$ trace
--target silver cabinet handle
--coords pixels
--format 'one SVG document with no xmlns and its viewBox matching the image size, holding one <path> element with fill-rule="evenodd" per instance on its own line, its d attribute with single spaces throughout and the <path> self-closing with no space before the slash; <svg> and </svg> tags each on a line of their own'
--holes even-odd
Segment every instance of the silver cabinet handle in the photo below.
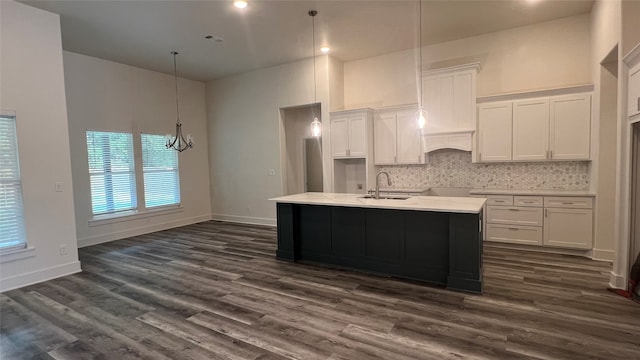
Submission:
<svg viewBox="0 0 640 360">
<path fill-rule="evenodd" d="M 479 161 L 482 161 L 482 154 L 480 151 L 479 156 Z M 639 102 L 640 104 L 640 101 Z"/>
<path fill-rule="evenodd" d="M 534 203 L 536 202 L 532 201 L 523 201 L 523 203 L 529 204 Z"/>
<path fill-rule="evenodd" d="M 562 202 L 562 204 L 567 205 L 572 205 L 575 203 L 571 202 Z"/>
<path fill-rule="evenodd" d="M 545 209 L 545 217 L 548 217 L 548 209 Z"/>
<path fill-rule="evenodd" d="M 520 229 L 516 228 L 508 228 L 508 230 L 512 230 L 516 231 Z"/>
<path fill-rule="evenodd" d="M 397 155 L 394 155 L 394 163 L 397 163 Z"/>
<path fill-rule="evenodd" d="M 520 211 L 520 209 L 514 208 L 509 208 L 510 211 Z"/>
<path fill-rule="evenodd" d="M 553 150 L 549 150 L 549 159 L 553 159 Z"/>
</svg>

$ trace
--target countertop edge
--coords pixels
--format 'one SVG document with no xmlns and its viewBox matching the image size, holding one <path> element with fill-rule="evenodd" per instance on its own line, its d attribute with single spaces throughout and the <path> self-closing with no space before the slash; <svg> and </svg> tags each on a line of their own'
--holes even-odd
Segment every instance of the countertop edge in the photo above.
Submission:
<svg viewBox="0 0 640 360">
<path fill-rule="evenodd" d="M 597 195 L 595 193 L 588 191 L 554 190 L 515 190 L 507 189 L 509 190 L 491 189 L 473 189 L 468 193 L 471 195 L 520 195 L 543 196 L 556 196 L 579 197 L 594 197 Z"/>
</svg>

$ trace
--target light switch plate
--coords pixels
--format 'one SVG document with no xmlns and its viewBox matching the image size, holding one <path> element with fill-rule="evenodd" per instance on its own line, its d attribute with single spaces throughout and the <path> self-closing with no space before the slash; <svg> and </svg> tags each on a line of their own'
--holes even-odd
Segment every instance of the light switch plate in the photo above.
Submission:
<svg viewBox="0 0 640 360">
<path fill-rule="evenodd" d="M 55 185 L 55 192 L 63 192 L 63 184 L 60 182 L 56 182 Z"/>
</svg>

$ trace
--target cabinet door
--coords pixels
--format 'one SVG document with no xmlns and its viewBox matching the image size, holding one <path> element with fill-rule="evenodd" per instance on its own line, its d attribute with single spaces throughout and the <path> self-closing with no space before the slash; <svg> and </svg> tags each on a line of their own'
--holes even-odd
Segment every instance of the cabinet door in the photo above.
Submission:
<svg viewBox="0 0 640 360">
<path fill-rule="evenodd" d="M 358 115 L 356 116 L 351 116 L 348 121 L 349 133 L 349 149 L 348 156 L 353 157 L 365 157 L 366 155 L 367 144 L 366 139 L 366 115 Z"/>
<path fill-rule="evenodd" d="M 591 120 L 591 96 L 588 94 L 581 94 L 577 95 L 559 96 L 550 99 L 550 129 L 549 138 L 550 142 L 549 151 L 549 159 L 575 160 L 588 160 L 590 157 L 590 140 L 591 134 L 590 130 Z"/>
<path fill-rule="evenodd" d="M 440 117 L 439 82 L 437 77 L 423 78 L 423 103 L 424 109 L 427 113 L 427 123 L 424 130 L 428 133 L 442 131 L 437 125 Z"/>
<path fill-rule="evenodd" d="M 330 126 L 330 131 L 331 153 L 333 157 L 346 157 L 349 144 L 348 123 L 348 119 L 345 117 L 337 117 L 331 119 Z"/>
<path fill-rule="evenodd" d="M 454 78 L 453 111 L 454 111 L 453 118 L 452 129 L 461 130 L 475 129 L 475 101 L 476 97 L 474 83 L 475 70 L 467 72 L 456 74 Z"/>
<path fill-rule="evenodd" d="M 485 162 L 494 161 L 509 161 L 512 157 L 512 106 L 511 102 L 504 102 L 500 103 L 491 103 L 479 105 L 478 110 L 479 115 L 478 126 L 478 143 L 479 161 Z"/>
<path fill-rule="evenodd" d="M 438 117 L 432 121 L 435 128 L 448 131 L 455 129 L 454 108 L 454 76 L 452 73 L 451 75 L 441 76 L 438 80 L 439 110 Z"/>
<path fill-rule="evenodd" d="M 376 165 L 391 164 L 395 164 L 396 152 L 396 118 L 395 113 L 380 113 L 375 115 L 374 126 L 374 161 Z"/>
<path fill-rule="evenodd" d="M 630 117 L 640 113 L 640 64 L 639 64 L 630 69 L 629 73 L 628 86 L 628 117 Z"/>
<path fill-rule="evenodd" d="M 513 104 L 513 160 L 543 160 L 547 159 L 549 134 L 549 101 L 547 97 L 539 99 L 516 101 Z"/>
<path fill-rule="evenodd" d="M 581 249 L 592 249 L 592 227 L 593 215 L 591 209 L 545 208 L 543 245 L 548 246 Z"/>
<path fill-rule="evenodd" d="M 396 123 L 397 136 L 396 151 L 397 159 L 396 163 L 401 164 L 413 164 L 420 163 L 421 156 L 421 135 L 417 123 L 417 113 L 413 111 L 403 111 L 397 113 L 397 125 Z"/>
</svg>

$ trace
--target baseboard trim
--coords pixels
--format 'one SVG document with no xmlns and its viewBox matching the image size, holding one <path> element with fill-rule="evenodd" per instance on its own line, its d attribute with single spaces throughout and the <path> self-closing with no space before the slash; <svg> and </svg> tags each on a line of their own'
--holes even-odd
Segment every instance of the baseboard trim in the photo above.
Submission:
<svg viewBox="0 0 640 360">
<path fill-rule="evenodd" d="M 76 273 L 81 272 L 81 266 L 79 261 L 72 261 L 74 262 L 59 265 L 27 273 L 14 276 L 8 278 L 0 279 L 0 292 L 3 292 L 42 282 L 69 275 Z"/>
<path fill-rule="evenodd" d="M 230 215 L 218 214 L 212 214 L 210 219 L 221 221 L 239 223 L 245 224 L 262 225 L 271 226 L 275 227 L 277 223 L 276 224 L 276 219 L 266 218 L 250 217 Z"/>
<path fill-rule="evenodd" d="M 627 289 L 627 280 L 625 275 L 620 275 L 616 274 L 612 271 L 610 274 L 610 281 L 609 285 L 611 288 L 622 289 Z"/>
<path fill-rule="evenodd" d="M 78 239 L 78 247 L 80 248 L 126 238 L 169 229 L 173 228 L 211 220 L 211 215 L 203 215 L 194 217 L 183 219 L 157 224 L 129 229 L 111 233 L 98 235 L 82 239 Z"/>
<path fill-rule="evenodd" d="M 609 250 L 597 249 L 593 248 L 593 259 L 596 260 L 604 261 L 613 262 L 615 258 L 615 253 L 613 250 Z"/>
<path fill-rule="evenodd" d="M 546 247 L 534 245 L 520 244 L 507 243 L 503 242 L 489 241 L 484 240 L 484 245 L 489 247 L 498 248 L 511 249 L 533 251 L 543 253 L 548 253 L 568 255 L 578 256 L 600 260 L 593 258 L 592 250 L 565 249 L 563 248 Z"/>
</svg>

